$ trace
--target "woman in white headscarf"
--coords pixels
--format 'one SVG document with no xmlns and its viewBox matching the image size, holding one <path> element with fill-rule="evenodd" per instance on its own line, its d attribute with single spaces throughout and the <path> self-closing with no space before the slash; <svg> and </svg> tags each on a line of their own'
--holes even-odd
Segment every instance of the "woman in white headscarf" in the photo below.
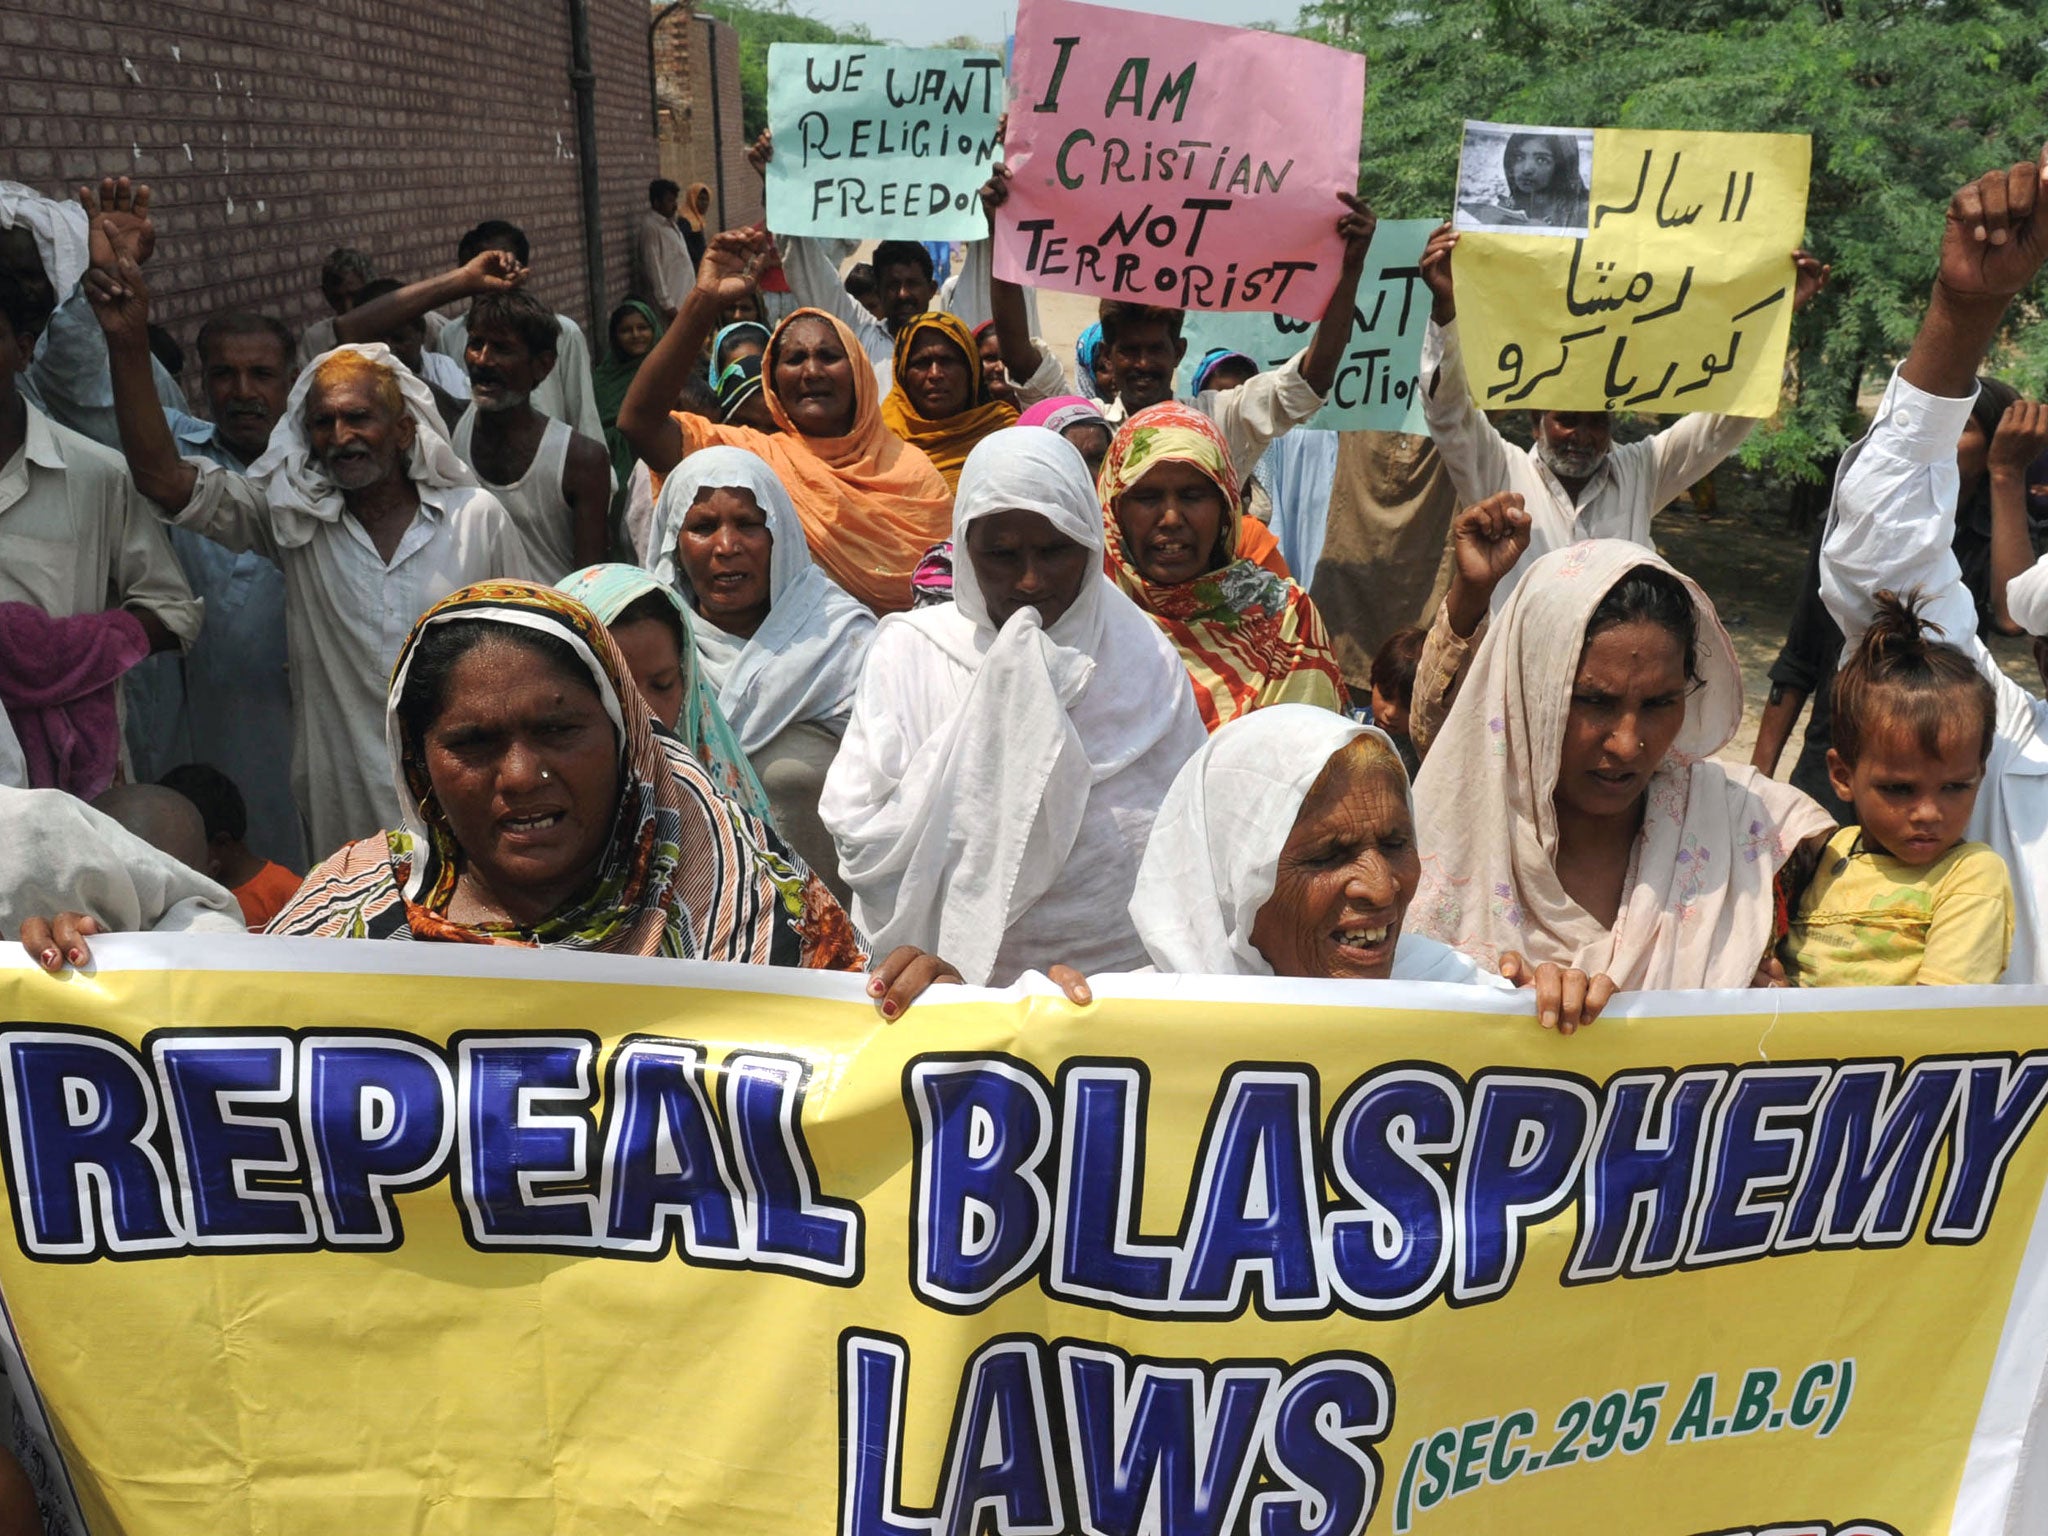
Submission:
<svg viewBox="0 0 2048 1536">
<path fill-rule="evenodd" d="M 682 594 L 693 612 L 698 666 L 767 794 L 772 820 L 783 836 L 846 899 L 831 838 L 819 820 L 817 807 L 825 775 L 839 748 L 876 621 L 872 612 L 836 585 L 812 559 L 796 508 L 772 469 L 754 453 L 717 445 L 686 457 L 666 480 L 654 516 L 647 568 Z"/>
<path fill-rule="evenodd" d="M 1507 988 L 1517 984 L 1533 987 L 1540 1021 L 1568 1033 L 1597 1016 L 1613 990 L 1604 980 L 1562 967 L 1531 965 L 1515 954 L 1503 955 L 1498 976 L 1444 943 L 1407 931 L 1404 921 L 1421 872 L 1408 779 L 1398 752 L 1386 734 L 1315 705 L 1281 704 L 1247 714 L 1219 728 L 1183 769 L 1160 807 L 1129 910 L 1155 967 L 1162 972 L 1332 979 L 1433 981 Z"/>
<path fill-rule="evenodd" d="M 1206 738 L 1177 653 L 1153 623 L 1104 575 L 1102 510 L 1080 453 L 1055 432 L 1020 426 L 992 433 L 968 455 L 954 508 L 955 602 L 888 617 L 876 633 L 841 752 L 828 777 L 820 810 L 835 838 L 858 920 L 879 946 L 914 942 L 949 960 L 969 982 L 1003 985 L 1026 969 L 1061 962 L 1088 972 L 1143 966 L 1146 952 L 1127 911 L 1145 838 L 1173 776 Z"/>
</svg>

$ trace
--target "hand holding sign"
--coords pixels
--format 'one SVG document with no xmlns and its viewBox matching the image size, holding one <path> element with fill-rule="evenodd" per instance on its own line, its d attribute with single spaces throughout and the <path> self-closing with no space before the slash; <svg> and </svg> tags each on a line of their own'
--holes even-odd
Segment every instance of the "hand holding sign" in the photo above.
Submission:
<svg viewBox="0 0 2048 1536">
<path fill-rule="evenodd" d="M 1458 318 L 1473 398 L 1483 407 L 1569 410 L 1712 411 L 1763 417 L 1775 410 L 1792 312 L 1825 282 L 1826 271 L 1810 258 L 1788 262 L 1804 226 L 1809 143 L 1803 136 L 1540 129 L 1469 123 L 1455 232 L 1437 242 L 1423 262 L 1440 321 Z M 1455 241 L 1456 299 L 1449 275 Z"/>
</svg>

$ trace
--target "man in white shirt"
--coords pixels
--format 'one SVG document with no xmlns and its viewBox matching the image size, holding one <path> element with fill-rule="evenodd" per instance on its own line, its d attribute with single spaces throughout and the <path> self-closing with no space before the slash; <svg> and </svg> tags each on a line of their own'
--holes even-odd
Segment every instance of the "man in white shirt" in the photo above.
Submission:
<svg viewBox="0 0 2048 1536">
<path fill-rule="evenodd" d="M 588 438 L 603 442 L 603 426 L 595 398 L 589 346 L 575 319 L 558 313 L 559 334 L 556 366 L 533 396 L 533 405 L 544 414 L 565 422 Z M 522 229 L 503 220 L 487 220 L 464 235 L 457 248 L 457 266 L 466 266 L 484 252 L 497 251 L 510 255 L 523 272 L 530 268 L 530 245 Z M 468 332 L 467 318 L 449 320 L 433 343 L 440 351 L 459 362 L 465 357 Z"/>
<path fill-rule="evenodd" d="M 110 231 L 96 223 L 87 290 L 107 336 L 121 439 L 137 486 L 175 521 L 238 551 L 252 549 L 276 561 L 284 574 L 293 707 L 293 783 L 315 859 L 400 822 L 384 739 L 386 691 L 398 651 L 420 613 L 458 587 L 498 576 L 527 576 L 505 509 L 481 489 L 444 438 L 427 389 L 381 346 L 340 349 L 297 378 L 270 447 L 245 475 L 181 454 L 150 389 L 147 362 L 148 295 L 139 265 L 116 250 Z"/>
<path fill-rule="evenodd" d="M 1535 447 L 1525 450 L 1507 442 L 1470 397 L 1457 327 L 1452 258 L 1459 235 L 1448 223 L 1433 233 L 1419 265 L 1434 300 L 1420 365 L 1426 420 L 1462 507 L 1506 491 L 1520 495 L 1530 520 L 1530 542 L 1522 561 L 1494 590 L 1491 607 L 1497 612 L 1528 564 L 1555 549 L 1591 538 L 1621 538 L 1650 548 L 1652 517 L 1739 447 L 1757 422 L 1714 413 L 1696 413 L 1637 443 L 1613 445 L 1610 412 L 1542 411 L 1534 413 Z M 1820 291 L 1830 271 L 1803 250 L 1794 252 L 1796 313 Z"/>
<path fill-rule="evenodd" d="M 33 354 L 39 333 L 55 311 L 56 285 L 47 269 L 55 258 L 24 221 L 0 230 L 0 602 L 26 602 L 59 619 L 121 607 L 135 614 L 156 652 L 184 646 L 199 634 L 203 605 L 194 597 L 166 538 L 116 455 L 50 419 L 24 399 L 17 385 Z M 162 420 L 144 339 L 141 388 Z M 66 271 L 57 280 L 72 284 L 77 274 Z"/>
<path fill-rule="evenodd" d="M 2048 256 L 2048 146 L 2038 161 L 1987 175 L 1957 191 L 1947 211 L 1933 296 L 1908 356 L 1894 373 L 1867 434 L 1843 459 L 1822 551 L 1820 593 L 1853 649 L 1873 617 L 1876 592 L 1923 590 L 1922 614 L 1990 680 L 1998 698 L 1995 736 L 1967 836 L 1990 845 L 2009 865 L 2016 908 L 2012 951 L 2003 982 L 2042 981 L 2048 954 L 2048 705 L 2009 679 L 1977 636 L 1977 609 L 1951 549 L 1959 486 L 1957 443 L 1977 392 L 1976 374 L 2009 304 L 2034 282 Z M 2048 1491 L 2036 1491 L 2037 1511 L 2048 1515 Z M 2015 1528 L 2039 1529 L 2039 1523 L 2022 1520 Z"/>
<path fill-rule="evenodd" d="M 681 188 L 672 180 L 656 179 L 648 185 L 649 210 L 643 215 L 636 233 L 636 261 L 642 292 L 671 324 L 677 309 L 694 284 L 695 274 L 687 243 L 676 222 Z"/>
</svg>

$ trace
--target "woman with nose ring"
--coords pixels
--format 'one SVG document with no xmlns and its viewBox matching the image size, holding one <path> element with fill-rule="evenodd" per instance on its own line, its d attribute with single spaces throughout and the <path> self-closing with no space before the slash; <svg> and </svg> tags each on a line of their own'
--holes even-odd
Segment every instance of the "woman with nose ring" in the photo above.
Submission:
<svg viewBox="0 0 2048 1536">
<path fill-rule="evenodd" d="M 1626 540 L 1592 540 L 1552 552 L 1534 563 L 1495 616 L 1429 749 L 1417 786 L 1417 828 L 1423 859 L 1411 926 L 1489 966 L 1509 951 L 1607 976 L 1623 991 L 1783 985 L 1783 967 L 1769 954 L 1784 927 L 1788 863 L 1818 854 L 1834 826 L 1810 798 L 1749 768 L 1712 760 L 1740 728 L 1744 692 L 1734 650 L 1704 592 L 1653 554 Z"/>
<path fill-rule="evenodd" d="M 1340 711 L 1347 704 L 1339 666 L 1319 613 L 1305 589 L 1261 566 L 1241 546 L 1243 523 L 1240 490 L 1226 442 L 1208 417 L 1179 402 L 1164 402 L 1131 415 L 1118 430 L 1102 467 L 1099 490 L 1105 513 L 1107 563 L 1111 577 L 1171 640 L 1192 677 L 1203 724 L 1210 730 L 1255 708 L 1294 701 Z"/>
</svg>

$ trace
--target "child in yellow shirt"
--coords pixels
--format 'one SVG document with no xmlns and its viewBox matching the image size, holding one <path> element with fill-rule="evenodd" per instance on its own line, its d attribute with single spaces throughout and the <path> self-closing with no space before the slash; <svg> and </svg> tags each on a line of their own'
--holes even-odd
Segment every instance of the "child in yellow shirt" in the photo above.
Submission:
<svg viewBox="0 0 2048 1536">
<path fill-rule="evenodd" d="M 2014 901 L 2005 862 L 1987 844 L 1964 841 L 1994 734 L 1996 702 L 1992 687 L 1963 653 L 1934 639 L 1940 630 L 1919 618 L 1919 594 L 1878 593 L 1876 617 L 1855 653 L 1832 680 L 1833 746 L 1827 760 L 1836 796 L 1853 804 L 1857 822 L 1830 840 L 1780 950 L 1789 979 L 1801 986 L 1996 983 L 2008 962 L 2014 926 Z"/>
</svg>

